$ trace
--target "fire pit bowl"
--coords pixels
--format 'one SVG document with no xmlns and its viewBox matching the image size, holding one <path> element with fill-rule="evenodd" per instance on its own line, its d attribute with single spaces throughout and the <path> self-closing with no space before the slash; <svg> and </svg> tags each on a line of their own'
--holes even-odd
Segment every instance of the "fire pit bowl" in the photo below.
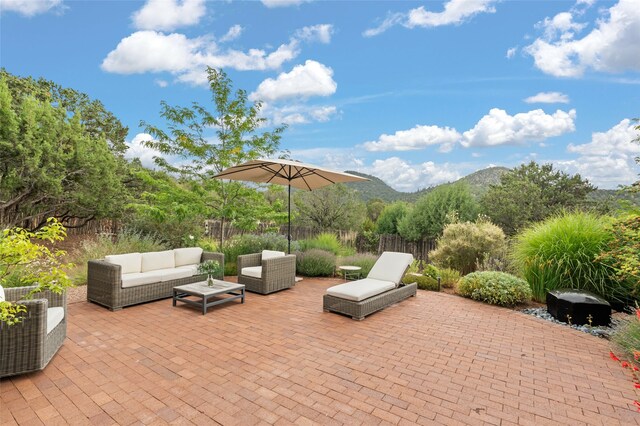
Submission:
<svg viewBox="0 0 640 426">
<path fill-rule="evenodd" d="M 599 296 L 589 292 L 585 291 L 569 289 L 558 289 L 547 293 L 546 300 L 548 312 L 555 318 L 560 321 L 577 325 L 608 326 L 611 321 L 611 307 L 608 301 Z"/>
</svg>

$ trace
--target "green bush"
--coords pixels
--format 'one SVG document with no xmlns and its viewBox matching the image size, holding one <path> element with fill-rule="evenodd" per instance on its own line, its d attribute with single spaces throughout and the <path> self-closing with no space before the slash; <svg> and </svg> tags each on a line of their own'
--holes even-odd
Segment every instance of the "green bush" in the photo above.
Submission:
<svg viewBox="0 0 640 426">
<path fill-rule="evenodd" d="M 441 286 L 444 288 L 455 288 L 455 287 L 460 279 L 461 275 L 458 271 L 450 268 L 442 268 L 437 271 L 441 279 Z"/>
<path fill-rule="evenodd" d="M 259 235 L 248 234 L 234 237 L 226 242 L 222 251 L 225 256 L 225 275 L 237 275 L 237 257 L 240 255 L 258 253 L 264 250 L 270 250 L 281 251 L 287 253 L 288 247 L 288 242 L 286 237 L 275 233 L 267 233 Z M 293 252 L 298 248 L 298 244 L 292 241 L 291 247 Z"/>
<path fill-rule="evenodd" d="M 574 213 L 564 213 L 532 226 L 517 236 L 514 247 L 514 259 L 522 274 L 531 287 L 534 299 L 541 302 L 545 300 L 547 291 L 562 288 L 587 290 L 602 296 L 611 301 L 625 300 L 631 290 L 616 280 L 615 271 L 606 265 L 596 260 L 597 256 L 605 249 L 612 236 L 608 228 L 609 218 L 589 213 L 578 212 Z"/>
<path fill-rule="evenodd" d="M 343 246 L 336 235 L 332 233 L 321 233 L 313 238 L 300 241 L 300 249 L 303 251 L 307 251 L 312 249 L 316 249 L 328 251 L 337 256 L 346 256 L 354 254 L 354 250 L 351 248 Z"/>
<path fill-rule="evenodd" d="M 368 274 L 377 260 L 378 256 L 371 254 L 361 254 L 363 253 L 349 256 L 343 257 L 338 258 L 337 265 L 346 265 L 357 266 L 361 267 L 361 275 L 364 276 L 368 275 Z"/>
<path fill-rule="evenodd" d="M 439 291 L 438 280 L 430 276 L 424 275 L 418 275 L 415 273 L 408 273 L 403 277 L 402 282 L 405 284 L 417 283 L 418 288 L 424 290 Z"/>
<path fill-rule="evenodd" d="M 69 254 L 68 260 L 75 265 L 68 274 L 75 286 L 87 283 L 87 264 L 88 260 L 101 259 L 108 255 L 123 254 L 127 253 L 160 251 L 168 249 L 167 244 L 152 236 L 138 232 L 126 231 L 114 237 L 102 235 L 92 239 L 84 240 L 78 248 Z"/>
<path fill-rule="evenodd" d="M 438 239 L 437 248 L 429 253 L 429 257 L 437 266 L 456 269 L 462 274 L 466 274 L 475 271 L 477 262 L 500 251 L 505 246 L 505 235 L 502 229 L 485 219 L 480 218 L 475 222 L 463 222 L 450 224 L 445 227 L 442 236 Z"/>
<path fill-rule="evenodd" d="M 488 271 L 490 272 L 477 272 L 471 273 L 465 276 L 458 282 L 457 291 L 462 296 L 491 304 L 503 306 L 513 306 L 519 303 L 525 302 L 531 299 L 531 290 L 526 281 L 506 273 Z"/>
<path fill-rule="evenodd" d="M 332 253 L 328 251 L 317 249 L 311 249 L 311 250 L 296 253 L 296 269 L 298 274 L 309 277 L 328 276 L 333 276 L 335 270 L 336 260 L 336 256 Z"/>
<path fill-rule="evenodd" d="M 635 314 L 627 316 L 616 329 L 611 338 L 615 345 L 622 349 L 625 354 L 631 360 L 640 361 L 640 317 L 639 310 L 636 308 Z"/>
</svg>

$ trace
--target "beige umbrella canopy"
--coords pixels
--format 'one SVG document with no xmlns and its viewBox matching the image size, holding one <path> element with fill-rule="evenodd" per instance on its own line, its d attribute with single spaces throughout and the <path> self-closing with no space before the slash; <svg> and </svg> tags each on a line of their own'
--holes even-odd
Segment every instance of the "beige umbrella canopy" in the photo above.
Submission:
<svg viewBox="0 0 640 426">
<path fill-rule="evenodd" d="M 213 178 L 226 179 L 285 185 L 289 186 L 288 214 L 289 212 L 288 231 L 289 253 L 291 240 L 290 230 L 291 226 L 291 216 L 290 212 L 291 202 L 291 187 L 306 190 L 318 189 L 332 184 L 368 180 L 359 176 L 327 169 L 312 165 L 290 160 L 276 159 L 257 159 L 226 169 Z"/>
</svg>

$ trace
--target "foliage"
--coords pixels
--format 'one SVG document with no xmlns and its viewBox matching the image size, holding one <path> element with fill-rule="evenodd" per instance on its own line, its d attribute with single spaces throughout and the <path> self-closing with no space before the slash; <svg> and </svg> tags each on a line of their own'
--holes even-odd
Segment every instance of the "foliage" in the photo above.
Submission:
<svg viewBox="0 0 640 426">
<path fill-rule="evenodd" d="M 309 226 L 316 230 L 324 231 L 345 229 L 359 229 L 365 218 L 366 209 L 363 202 L 359 200 L 356 192 L 343 184 L 337 184 L 310 191 L 296 191 L 292 198 L 296 208 L 296 223 L 305 226 Z"/>
<path fill-rule="evenodd" d="M 338 258 L 337 263 L 339 265 L 343 265 L 358 266 L 362 268 L 361 271 L 362 276 L 367 276 L 377 260 L 379 256 L 372 254 L 359 253 L 352 255 Z"/>
<path fill-rule="evenodd" d="M 71 266 L 62 263 L 61 258 L 66 254 L 62 251 L 51 250 L 37 241 L 52 243 L 62 241 L 66 235 L 66 231 L 59 221 L 53 218 L 49 218 L 46 225 L 36 232 L 31 232 L 21 228 L 4 229 L 0 237 L 0 285 L 6 287 L 5 277 L 9 276 L 15 268 L 20 268 L 22 275 L 20 285 L 35 285 L 35 289 L 26 296 L 27 300 L 35 293 L 47 290 L 57 293 L 61 293 L 72 284 L 64 270 Z M 0 302 L 0 321 L 12 324 L 21 321 L 21 315 L 24 311 L 20 304 L 7 301 Z"/>
<path fill-rule="evenodd" d="M 354 252 L 351 248 L 343 246 L 336 235 L 332 233 L 322 233 L 312 238 L 299 241 L 301 251 L 313 249 L 318 249 L 331 252 L 335 255 L 349 255 Z"/>
<path fill-rule="evenodd" d="M 328 251 L 317 249 L 311 249 L 306 251 L 296 253 L 296 267 L 297 273 L 308 277 L 327 276 L 331 276 L 335 273 L 336 257 L 333 253 Z"/>
<path fill-rule="evenodd" d="M 640 294 L 640 216 L 636 214 L 631 214 L 614 221 L 611 226 L 612 239 L 606 245 L 603 251 L 597 258 L 597 260 L 613 268 L 617 281 L 626 283 L 633 288 L 632 295 L 637 298 Z"/>
<path fill-rule="evenodd" d="M 271 250 L 287 252 L 288 244 L 286 237 L 277 234 L 269 233 L 259 235 L 250 234 L 234 237 L 223 247 L 222 252 L 225 256 L 225 275 L 237 275 L 237 257 L 240 255 L 258 253 L 264 250 Z M 292 251 L 298 249 L 298 243 L 292 241 Z"/>
<path fill-rule="evenodd" d="M 398 222 L 398 232 L 404 238 L 411 241 L 415 241 L 425 238 L 434 238 L 439 236 L 453 215 L 464 221 L 473 219 L 477 214 L 477 206 L 466 184 L 462 183 L 457 183 L 438 187 L 418 200 L 411 211 Z"/>
<path fill-rule="evenodd" d="M 206 274 L 215 277 L 223 278 L 223 268 L 217 260 L 207 260 L 198 265 L 198 273 L 202 274 Z"/>
<path fill-rule="evenodd" d="M 383 209 L 376 222 L 376 232 L 379 234 L 398 234 L 398 223 L 407 215 L 410 210 L 410 208 L 408 204 L 404 202 L 394 202 Z"/>
<path fill-rule="evenodd" d="M 151 235 L 129 230 L 126 230 L 115 237 L 104 235 L 100 235 L 95 238 L 83 240 L 79 247 L 69 253 L 67 257 L 75 265 L 69 272 L 69 276 L 71 280 L 75 285 L 86 284 L 87 280 L 87 263 L 89 260 L 102 259 L 107 255 L 123 254 L 140 252 L 140 253 L 165 250 L 169 247 L 163 242 Z"/>
<path fill-rule="evenodd" d="M 126 129 L 97 102 L 89 101 L 87 96 L 43 80 L 22 79 L 11 75 L 2 70 L 0 78 L 0 150 L 2 157 L 0 164 L 0 224 L 12 226 L 34 220 L 36 229 L 45 224 L 47 217 L 56 217 L 64 224 L 73 219 L 89 220 L 102 217 L 117 218 L 120 214 L 126 193 L 121 177 L 124 173 L 125 162 L 119 155 L 122 151 Z"/>
<path fill-rule="evenodd" d="M 455 269 L 464 274 L 475 271 L 477 262 L 481 262 L 493 253 L 499 252 L 505 244 L 505 235 L 500 228 L 483 218 L 479 218 L 476 222 L 462 222 L 446 225 L 442 236 L 438 239 L 437 248 L 429 253 L 429 257 L 436 265 Z"/>
<path fill-rule="evenodd" d="M 518 275 L 519 271 L 513 260 L 512 252 L 511 248 L 512 244 L 511 240 L 506 240 L 504 245 L 487 254 L 480 259 L 477 260 L 475 267 L 476 271 L 494 271 L 505 272 L 514 275 Z"/>
<path fill-rule="evenodd" d="M 444 288 L 455 288 L 459 281 L 461 276 L 460 272 L 454 269 L 448 268 L 439 268 L 438 271 L 439 276 L 441 279 L 441 286 Z"/>
<path fill-rule="evenodd" d="M 547 291 L 562 288 L 568 288 L 586 290 L 600 295 L 611 301 L 619 300 L 624 302 L 629 293 L 629 289 L 617 282 L 614 270 L 595 259 L 608 245 L 612 237 L 608 228 L 609 218 L 583 212 L 569 213 L 565 212 L 530 227 L 517 236 L 514 246 L 514 259 L 523 276 L 531 286 L 534 298 L 538 301 L 544 301 Z"/>
<path fill-rule="evenodd" d="M 626 356 L 636 361 L 640 361 L 640 309 L 636 308 L 635 313 L 626 317 L 616 329 L 611 338 L 614 344 L 620 348 L 624 352 Z"/>
<path fill-rule="evenodd" d="M 501 272 L 488 271 L 486 272 L 474 272 L 462 277 L 458 283 L 457 292 L 462 296 L 471 298 L 471 299 L 501 306 L 513 306 L 519 303 L 523 303 L 531 299 L 531 290 L 526 281 L 509 274 Z"/>
<path fill-rule="evenodd" d="M 427 275 L 422 275 L 415 273 L 406 273 L 401 281 L 405 284 L 417 283 L 417 286 L 419 289 L 433 291 L 439 291 L 439 287 L 437 279 Z"/>
<path fill-rule="evenodd" d="M 253 206 L 254 193 L 238 182 L 229 182 L 213 179 L 214 175 L 229 167 L 249 160 L 272 155 L 276 153 L 284 126 L 277 127 L 271 131 L 259 132 L 265 124 L 266 119 L 260 116 L 261 102 L 250 102 L 246 90 L 237 90 L 232 95 L 232 82 L 224 72 L 209 67 L 207 71 L 209 86 L 212 93 L 214 111 L 209 111 L 203 106 L 195 102 L 189 107 L 171 107 L 164 100 L 161 104 L 161 116 L 167 121 L 168 133 L 160 127 L 141 122 L 141 126 L 155 139 L 142 142 L 165 155 L 179 156 L 190 160 L 179 166 L 172 165 L 163 157 L 156 157 L 155 162 L 164 170 L 179 175 L 184 179 L 193 180 L 207 192 L 207 205 L 211 210 L 214 218 L 220 219 L 223 225 L 219 236 L 220 246 L 224 246 L 223 235 L 224 223 L 230 218 L 241 223 L 255 218 Z M 214 133 L 215 137 L 211 137 L 210 129 L 215 129 Z"/>
<path fill-rule="evenodd" d="M 382 199 L 378 198 L 372 198 L 366 202 L 367 214 L 368 219 L 375 223 L 386 206 L 386 203 Z"/>
<path fill-rule="evenodd" d="M 596 189 L 586 180 L 582 179 L 579 174 L 571 176 L 563 172 L 555 170 L 551 164 L 538 165 L 534 161 L 514 169 L 502 175 L 500 184 L 491 186 L 481 200 L 482 212 L 498 225 L 509 235 L 513 235 L 528 224 L 540 221 L 557 213 L 563 209 L 572 209 L 586 205 L 587 195 Z"/>
</svg>

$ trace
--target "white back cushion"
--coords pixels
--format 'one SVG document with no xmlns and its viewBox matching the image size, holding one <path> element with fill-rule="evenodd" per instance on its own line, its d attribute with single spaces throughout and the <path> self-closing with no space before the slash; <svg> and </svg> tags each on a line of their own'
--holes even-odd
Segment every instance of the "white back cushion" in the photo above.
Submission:
<svg viewBox="0 0 640 426">
<path fill-rule="evenodd" d="M 181 248 L 173 250 L 175 257 L 175 265 L 176 267 L 188 265 L 199 264 L 201 260 L 203 249 L 199 247 L 193 247 L 191 248 Z"/>
<path fill-rule="evenodd" d="M 268 259 L 285 256 L 285 253 L 280 251 L 263 250 L 261 259 L 263 260 Z"/>
<path fill-rule="evenodd" d="M 5 296 L 4 289 L 0 284 L 0 302 L 3 301 L 5 301 Z"/>
<path fill-rule="evenodd" d="M 406 269 L 413 262 L 413 257 L 411 254 L 395 252 L 383 252 L 369 273 L 367 278 L 371 278 L 384 281 L 390 281 L 397 285 L 399 284 Z"/>
<path fill-rule="evenodd" d="M 53 307 L 47 309 L 46 328 L 47 334 L 51 332 L 64 318 L 65 311 L 63 307 Z"/>
<path fill-rule="evenodd" d="M 121 265 L 121 274 L 133 273 L 137 273 L 141 272 L 141 253 L 129 253 L 131 254 L 111 255 L 105 256 L 105 261 L 114 264 Z"/>
<path fill-rule="evenodd" d="M 146 272 L 160 269 L 175 268 L 175 258 L 173 250 L 169 250 L 165 251 L 155 252 L 142 253 L 142 263 L 141 272 Z"/>
</svg>

